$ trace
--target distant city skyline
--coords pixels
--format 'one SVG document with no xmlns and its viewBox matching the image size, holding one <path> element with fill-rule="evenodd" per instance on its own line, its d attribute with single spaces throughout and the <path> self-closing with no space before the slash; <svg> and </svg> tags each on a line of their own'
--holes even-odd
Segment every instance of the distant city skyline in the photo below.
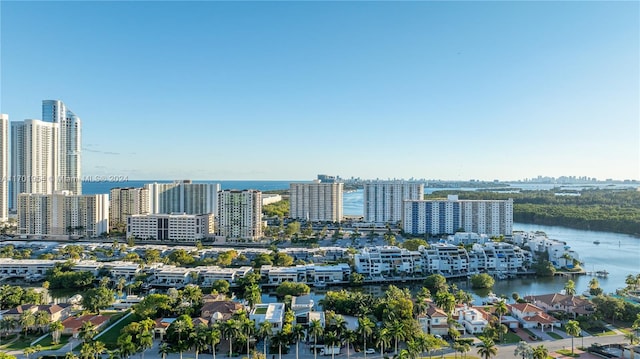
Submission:
<svg viewBox="0 0 640 359">
<path fill-rule="evenodd" d="M 8 114 L 10 122 L 42 118 L 42 100 L 58 99 L 82 117 L 82 176 L 125 176 L 131 180 L 157 179 L 232 180 L 312 180 L 319 173 L 367 179 L 416 178 L 465 181 L 471 179 L 513 181 L 527 178 L 568 176 L 640 180 L 640 4 L 636 2 L 152 2 L 37 2 L 0 1 L 0 113 Z"/>
</svg>

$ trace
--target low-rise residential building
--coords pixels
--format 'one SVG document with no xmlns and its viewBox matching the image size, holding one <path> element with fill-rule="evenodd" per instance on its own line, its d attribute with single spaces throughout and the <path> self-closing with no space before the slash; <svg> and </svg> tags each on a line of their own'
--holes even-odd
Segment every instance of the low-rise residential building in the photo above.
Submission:
<svg viewBox="0 0 640 359">
<path fill-rule="evenodd" d="M 427 334 L 436 335 L 447 335 L 449 328 L 448 319 L 448 315 L 441 309 L 434 304 L 430 302 L 425 314 L 424 314 L 418 316 L 418 321 L 423 332 Z"/>
<path fill-rule="evenodd" d="M 410 274 L 416 272 L 416 269 L 422 270 L 423 266 L 423 259 L 421 253 L 417 251 L 410 251 L 406 249 L 393 246 L 377 246 L 375 247 L 365 247 L 355 254 L 354 259 L 356 272 L 372 277 L 378 277 L 384 274 L 401 274 L 399 273 Z"/>
<path fill-rule="evenodd" d="M 523 241 L 523 246 L 526 246 L 530 248 L 531 252 L 548 253 L 549 261 L 557 268 L 573 268 L 574 264 L 574 260 L 579 261 L 579 257 L 578 253 L 571 249 L 571 247 L 564 242 L 553 239 L 549 239 L 544 233 L 538 232 L 533 235 L 526 236 L 520 233 L 516 236 L 518 241 Z"/>
<path fill-rule="evenodd" d="M 204 303 L 201 310 L 201 317 L 206 319 L 213 323 L 227 320 L 231 318 L 237 312 L 244 309 L 243 305 L 237 302 L 226 300 L 218 300 Z"/>
<path fill-rule="evenodd" d="M 197 267 L 193 269 L 198 271 L 199 280 L 202 286 L 207 287 L 211 286 L 218 280 L 225 280 L 231 284 L 236 282 L 238 279 L 243 278 L 248 274 L 253 272 L 253 268 L 249 266 L 244 266 L 237 268 L 225 268 L 217 266 L 207 266 L 205 267 Z"/>
<path fill-rule="evenodd" d="M 24 259 L 0 258 L 0 277 L 21 277 L 25 278 L 38 277 L 42 277 L 46 274 L 47 270 L 52 269 L 56 263 L 63 263 L 63 260 L 51 260 L 29 259 Z"/>
<path fill-rule="evenodd" d="M 27 304 L 16 307 L 8 310 L 3 313 L 3 318 L 12 318 L 19 321 L 21 315 L 26 312 L 36 313 L 37 312 L 44 312 L 48 314 L 48 318 L 50 322 L 58 321 L 62 321 L 69 317 L 71 314 L 72 305 L 65 303 L 59 303 L 61 304 L 43 305 Z"/>
<path fill-rule="evenodd" d="M 349 265 L 345 263 L 340 263 L 335 265 L 317 265 L 313 264 L 299 265 L 291 267 L 277 267 L 269 265 L 263 265 L 260 270 L 261 276 L 266 279 L 268 284 L 279 284 L 286 281 L 306 283 L 317 283 L 322 282 L 326 283 L 348 281 L 351 273 L 351 269 Z"/>
<path fill-rule="evenodd" d="M 109 316 L 88 314 L 78 317 L 70 317 L 61 322 L 64 327 L 62 334 L 67 335 L 71 335 L 75 339 L 77 339 L 81 328 L 84 322 L 88 322 L 92 323 L 96 331 L 99 332 L 108 324 L 110 318 Z"/>
<path fill-rule="evenodd" d="M 469 267 L 469 260 L 468 255 L 465 249 L 451 244 L 443 243 L 436 243 L 427 248 L 423 248 L 422 253 L 424 260 L 423 273 L 433 273 L 447 275 L 456 275 L 467 274 Z"/>
<path fill-rule="evenodd" d="M 282 328 L 284 317 L 285 307 L 284 303 L 261 303 L 255 305 L 249 316 L 249 320 L 255 320 L 256 326 L 263 322 L 270 322 L 275 332 L 280 331 Z"/>
<path fill-rule="evenodd" d="M 176 287 L 180 288 L 192 282 L 194 277 L 190 274 L 195 271 L 191 268 L 189 268 L 170 266 L 163 266 L 153 270 L 152 275 L 152 281 L 153 285 L 171 287 Z"/>
</svg>

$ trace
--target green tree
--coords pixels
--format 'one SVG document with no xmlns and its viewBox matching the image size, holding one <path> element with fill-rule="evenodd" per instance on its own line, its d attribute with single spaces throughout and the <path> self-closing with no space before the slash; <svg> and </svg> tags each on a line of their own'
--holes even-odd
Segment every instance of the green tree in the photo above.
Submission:
<svg viewBox="0 0 640 359">
<path fill-rule="evenodd" d="M 581 329 L 578 321 L 573 320 L 569 320 L 565 325 L 565 329 L 566 333 L 570 335 L 572 339 L 572 356 L 574 353 L 574 338 L 580 335 Z"/>
<path fill-rule="evenodd" d="M 324 330 L 322 329 L 324 329 L 321 322 L 317 319 L 313 319 L 309 324 L 309 334 L 313 336 L 314 338 L 314 359 L 317 359 L 317 353 L 316 349 L 317 345 L 317 341 L 318 337 L 322 335 Z"/>
<path fill-rule="evenodd" d="M 485 273 L 481 273 L 479 274 L 475 274 L 471 276 L 471 284 L 474 289 L 492 288 L 495 282 L 495 280 L 489 275 Z"/>
<path fill-rule="evenodd" d="M 195 359 L 198 359 L 199 353 L 203 351 L 208 347 L 210 340 L 210 331 L 207 325 L 203 324 L 199 324 L 191 334 L 191 342 L 193 346 L 195 353 Z"/>
<path fill-rule="evenodd" d="M 548 349 L 543 345 L 539 345 L 533 349 L 533 359 L 546 359 L 548 356 Z"/>
<path fill-rule="evenodd" d="M 362 336 L 363 341 L 364 353 L 364 358 L 366 359 L 367 341 L 368 337 L 372 335 L 375 324 L 367 317 L 358 318 L 358 324 L 357 333 Z"/>
<path fill-rule="evenodd" d="M 217 280 L 213 283 L 212 288 L 214 290 L 218 292 L 218 293 L 225 294 L 229 293 L 230 285 L 229 281 L 224 280 L 220 279 L 222 280 Z"/>
<path fill-rule="evenodd" d="M 575 295 L 576 291 L 575 283 L 573 280 L 569 279 L 566 283 L 564 287 L 565 293 L 568 295 Z"/>
<path fill-rule="evenodd" d="M 380 349 L 381 359 L 384 358 L 384 349 L 389 346 L 392 338 L 391 334 L 387 328 L 382 328 L 378 331 L 376 339 L 376 345 L 380 347 Z"/>
<path fill-rule="evenodd" d="M 266 359 L 267 352 L 266 350 L 267 346 L 267 342 L 269 338 L 273 335 L 273 327 L 270 321 L 264 321 L 259 324 L 258 331 L 258 336 L 263 339 L 263 353 Z"/>
<path fill-rule="evenodd" d="M 499 324 L 502 325 L 502 316 L 508 313 L 508 309 L 505 302 L 506 301 L 500 300 L 494 304 L 494 307 L 495 313 L 499 315 Z M 501 331 L 500 340 L 501 341 L 503 340 L 502 333 Z"/>
<path fill-rule="evenodd" d="M 27 331 L 35 324 L 35 317 L 32 311 L 25 311 L 20 315 L 19 319 L 19 323 L 22 328 L 23 331 L 25 336 L 27 335 Z"/>
<path fill-rule="evenodd" d="M 85 321 L 87 322 L 83 322 L 79 330 L 79 335 L 78 333 L 79 338 L 83 340 L 83 342 L 89 342 L 93 341 L 93 338 L 97 335 L 97 331 L 94 324 L 89 321 Z"/>
<path fill-rule="evenodd" d="M 60 336 L 63 329 L 64 329 L 64 325 L 60 322 L 62 321 L 57 320 L 49 324 L 49 329 L 51 333 L 52 337 L 52 343 L 54 344 L 58 344 L 60 340 Z"/>
<path fill-rule="evenodd" d="M 427 289 L 432 293 L 436 293 L 438 292 L 447 290 L 447 285 L 445 277 L 439 274 L 432 274 L 425 278 L 424 284 Z"/>
<path fill-rule="evenodd" d="M 222 334 L 220 329 L 218 325 L 216 323 L 210 330 L 208 335 L 209 343 L 211 346 L 212 351 L 213 359 L 216 359 L 216 345 L 220 342 Z"/>
<path fill-rule="evenodd" d="M 222 323 L 221 328 L 221 332 L 225 338 L 229 341 L 229 357 L 231 357 L 233 352 L 233 340 L 238 337 L 241 333 L 240 329 L 240 325 L 238 321 L 234 319 L 230 319 Z"/>
<path fill-rule="evenodd" d="M 495 344 L 493 340 L 490 338 L 481 338 L 482 342 L 482 343 L 478 344 L 478 349 L 477 351 L 480 356 L 485 359 L 489 359 L 497 355 L 498 349 Z"/>
<path fill-rule="evenodd" d="M 100 310 L 109 307 L 114 301 L 114 294 L 112 290 L 105 287 L 100 287 L 96 288 L 90 289 L 85 292 L 82 299 L 82 306 L 91 312 L 95 312 L 100 314 Z"/>
<path fill-rule="evenodd" d="M 296 359 L 299 359 L 299 343 L 301 339 L 304 335 L 304 329 L 301 324 L 297 324 L 292 327 L 292 330 L 291 335 L 295 342 L 296 346 Z"/>
<path fill-rule="evenodd" d="M 279 285 L 276 289 L 276 294 L 281 297 L 288 295 L 295 296 L 299 296 L 307 294 L 310 292 L 310 287 L 304 283 L 301 283 L 285 281 Z"/>
<path fill-rule="evenodd" d="M 255 305 L 261 303 L 261 291 L 259 286 L 255 283 L 253 283 L 245 288 L 244 294 L 244 298 L 247 302 L 248 306 L 252 309 L 253 309 Z"/>
<path fill-rule="evenodd" d="M 514 356 L 520 356 L 524 359 L 532 359 L 533 357 L 533 349 L 524 341 L 520 341 L 517 345 L 514 352 Z"/>
</svg>

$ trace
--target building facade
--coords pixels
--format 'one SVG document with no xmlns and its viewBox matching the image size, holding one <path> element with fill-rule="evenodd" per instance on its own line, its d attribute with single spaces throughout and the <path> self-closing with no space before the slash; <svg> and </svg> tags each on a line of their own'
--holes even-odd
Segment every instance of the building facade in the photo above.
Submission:
<svg viewBox="0 0 640 359">
<path fill-rule="evenodd" d="M 8 142 L 9 136 L 9 117 L 5 114 L 0 114 L 0 174 L 1 178 L 0 187 L 0 222 L 6 221 L 8 220 L 9 198 L 9 173 L 8 169 L 9 161 L 9 146 Z"/>
<path fill-rule="evenodd" d="M 127 218 L 132 215 L 149 214 L 149 210 L 150 206 L 149 201 L 148 189 L 144 188 L 114 188 L 110 190 L 110 210 L 109 208 L 110 221 L 109 221 L 111 228 L 126 226 Z"/>
<path fill-rule="evenodd" d="M 422 200 L 424 197 L 424 184 L 420 183 L 403 181 L 372 181 L 364 184 L 363 200 L 364 218 L 364 222 L 381 224 L 386 223 L 397 223 L 401 221 L 403 217 L 403 202 L 406 200 Z"/>
<path fill-rule="evenodd" d="M 255 240 L 263 237 L 262 208 L 262 192 L 255 190 L 223 190 L 218 193 L 218 220 L 217 233 L 221 236 L 228 238 L 238 238 Z"/>
<path fill-rule="evenodd" d="M 190 214 L 177 214 L 158 214 L 132 215 L 127 218 L 126 234 L 127 238 L 132 237 L 140 239 L 166 240 L 177 241 L 194 241 L 204 239 L 213 233 L 213 214 L 207 214 L 196 215 Z"/>
<path fill-rule="evenodd" d="M 290 218 L 299 219 L 317 222 L 340 222 L 343 218 L 343 183 L 338 183 L 334 182 L 328 183 L 324 183 L 319 180 L 316 180 L 310 183 L 290 183 Z"/>
<path fill-rule="evenodd" d="M 193 183 L 189 180 L 183 180 L 170 183 L 157 183 L 145 184 L 144 188 L 148 190 L 149 202 L 149 213 L 175 213 L 198 214 L 217 213 L 217 194 L 220 189 L 220 185 L 211 183 Z"/>
<path fill-rule="evenodd" d="M 73 235 L 83 237 L 96 237 L 108 232 L 109 213 L 108 195 L 104 194 L 94 195 L 74 195 L 69 191 L 61 191 L 54 194 L 39 194 L 23 193 L 18 196 L 17 205 L 17 218 L 18 234 L 32 236 L 60 236 Z"/>
<path fill-rule="evenodd" d="M 454 195 L 445 200 L 410 200 L 404 202 L 404 217 L 402 223 L 403 230 L 408 233 L 416 235 L 421 234 L 439 235 L 444 234 L 452 234 L 459 231 L 470 232 L 492 236 L 511 235 L 513 230 L 513 200 L 460 200 Z"/>
<path fill-rule="evenodd" d="M 45 100 L 42 104 L 42 114 L 43 120 L 31 119 L 11 123 L 11 177 L 13 181 L 10 202 L 11 208 L 17 208 L 17 198 L 20 193 L 52 194 L 58 191 L 65 190 L 79 196 L 82 192 L 81 169 L 81 120 L 60 100 Z"/>
</svg>

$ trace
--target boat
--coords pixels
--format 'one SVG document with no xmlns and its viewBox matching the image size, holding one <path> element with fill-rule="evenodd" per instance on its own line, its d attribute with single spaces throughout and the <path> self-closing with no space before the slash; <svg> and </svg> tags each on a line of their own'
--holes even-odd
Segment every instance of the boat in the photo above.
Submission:
<svg viewBox="0 0 640 359">
<path fill-rule="evenodd" d="M 601 243 L 599 240 L 594 241 L 593 243 L 597 245 Z"/>
<path fill-rule="evenodd" d="M 596 276 L 605 277 L 607 277 L 609 273 L 608 271 L 604 270 L 600 270 L 595 272 L 596 274 Z"/>
<path fill-rule="evenodd" d="M 322 281 L 316 281 L 318 282 L 314 282 L 314 287 L 321 288 L 325 288 L 327 286 L 326 282 Z"/>
</svg>

